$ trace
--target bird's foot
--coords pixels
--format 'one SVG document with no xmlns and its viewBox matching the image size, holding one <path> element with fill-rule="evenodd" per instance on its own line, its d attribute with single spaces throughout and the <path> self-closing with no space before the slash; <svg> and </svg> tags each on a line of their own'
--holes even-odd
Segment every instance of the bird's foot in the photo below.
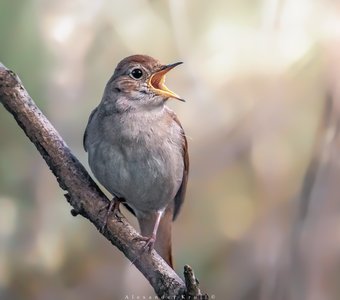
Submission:
<svg viewBox="0 0 340 300">
<path fill-rule="evenodd" d="M 120 211 L 119 206 L 122 201 L 124 201 L 120 198 L 116 197 L 114 197 L 110 203 L 110 204 L 106 213 L 105 217 L 104 222 L 101 228 L 101 232 L 103 233 L 107 225 L 109 218 L 111 214 L 112 213 L 115 218 L 120 222 L 122 222 L 123 215 L 122 214 Z"/>
<path fill-rule="evenodd" d="M 142 249 L 143 253 L 146 251 L 147 251 L 151 252 L 154 248 L 154 245 L 156 240 L 156 236 L 154 235 L 150 236 L 152 237 L 147 237 L 141 236 L 137 238 L 136 239 L 136 240 L 145 242 L 145 244 Z"/>
<path fill-rule="evenodd" d="M 147 251 L 150 253 L 154 248 L 154 245 L 156 240 L 156 236 L 154 235 L 150 236 L 152 237 L 147 237 L 141 236 L 134 238 L 134 240 L 139 242 L 140 241 L 146 242 L 144 246 L 142 248 L 140 253 L 131 261 L 131 265 L 133 265 L 137 259 Z"/>
</svg>

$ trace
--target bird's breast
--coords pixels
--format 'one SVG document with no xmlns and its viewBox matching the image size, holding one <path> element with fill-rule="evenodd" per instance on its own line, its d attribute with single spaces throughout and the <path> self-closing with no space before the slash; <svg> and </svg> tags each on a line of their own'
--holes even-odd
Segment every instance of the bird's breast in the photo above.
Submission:
<svg viewBox="0 0 340 300">
<path fill-rule="evenodd" d="M 115 125 L 105 129 L 102 134 L 96 137 L 96 145 L 89 152 L 89 161 L 91 169 L 97 178 L 111 193 L 124 198 L 128 203 L 137 213 L 152 210 L 157 210 L 163 208 L 173 199 L 177 192 L 182 181 L 183 171 L 184 166 L 182 148 L 183 138 L 180 127 L 175 123 L 171 124 L 165 124 L 160 120 L 148 124 L 140 120 L 124 120 Z"/>
</svg>

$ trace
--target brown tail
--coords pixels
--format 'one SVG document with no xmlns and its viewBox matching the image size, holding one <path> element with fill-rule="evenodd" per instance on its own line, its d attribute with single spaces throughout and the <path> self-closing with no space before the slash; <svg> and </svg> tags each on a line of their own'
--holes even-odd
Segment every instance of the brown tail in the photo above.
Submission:
<svg viewBox="0 0 340 300">
<path fill-rule="evenodd" d="M 155 249 L 169 265 L 169 266 L 173 268 L 171 240 L 172 224 L 173 212 L 173 208 L 170 204 L 164 213 L 162 217 L 158 228 L 157 235 L 155 243 Z M 138 218 L 140 228 L 142 236 L 151 236 L 155 224 L 156 216 L 153 216 L 149 218 Z"/>
</svg>

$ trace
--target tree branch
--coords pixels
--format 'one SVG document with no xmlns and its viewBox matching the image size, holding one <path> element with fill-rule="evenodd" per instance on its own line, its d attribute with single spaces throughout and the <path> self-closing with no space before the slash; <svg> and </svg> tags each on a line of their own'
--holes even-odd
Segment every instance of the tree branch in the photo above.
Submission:
<svg viewBox="0 0 340 300">
<path fill-rule="evenodd" d="M 16 74 L 9 70 L 0 63 L 0 100 L 3 105 L 14 117 L 18 124 L 38 150 L 55 176 L 61 188 L 66 191 L 65 197 L 73 208 L 71 212 L 75 215 L 79 214 L 86 218 L 99 230 L 103 225 L 109 201 L 89 175 L 84 167 L 72 153 L 57 131 L 39 109 L 29 95 Z M 165 262 L 154 250 L 150 253 L 141 251 L 144 243 L 133 240 L 139 236 L 135 229 L 124 218 L 120 221 L 112 217 L 108 222 L 106 229 L 102 234 L 128 258 L 137 267 L 150 283 L 158 296 L 162 299 L 195 299 L 187 297 L 186 287 L 182 280 Z M 200 291 L 197 287 L 197 299 L 208 299 L 208 296 L 202 296 Z M 193 288 L 190 288 L 190 297 L 192 293 Z"/>
</svg>

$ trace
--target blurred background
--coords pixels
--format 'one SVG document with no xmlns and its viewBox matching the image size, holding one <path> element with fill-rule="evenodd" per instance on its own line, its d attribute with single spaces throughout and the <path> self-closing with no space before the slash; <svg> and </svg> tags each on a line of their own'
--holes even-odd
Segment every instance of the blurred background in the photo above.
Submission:
<svg viewBox="0 0 340 300">
<path fill-rule="evenodd" d="M 338 181 L 340 177 L 340 139 L 338 135 L 340 120 L 340 3 L 332 0 L 244 0 L 212 1 L 196 0 L 56 1 L 40 0 L 12 1 L 0 0 L 0 61 L 18 74 L 32 97 L 88 170 L 87 156 L 82 147 L 82 137 L 90 112 L 100 101 L 105 84 L 122 58 L 132 54 L 148 54 L 165 63 L 184 61 L 183 65 L 169 74 L 166 85 L 188 101 L 168 103 L 178 115 L 187 134 L 190 150 L 191 166 L 187 196 L 181 213 L 174 226 L 174 255 L 176 272 L 182 274 L 184 263 L 193 267 L 204 291 L 216 299 L 251 300 L 317 300 L 340 299 L 340 205 Z M 0 299 L 100 299 L 131 299 L 154 294 L 148 283 L 130 263 L 85 219 L 71 216 L 70 207 L 45 163 L 8 112 L 0 106 Z M 125 211 L 125 215 L 136 225 L 134 218 Z"/>
</svg>

